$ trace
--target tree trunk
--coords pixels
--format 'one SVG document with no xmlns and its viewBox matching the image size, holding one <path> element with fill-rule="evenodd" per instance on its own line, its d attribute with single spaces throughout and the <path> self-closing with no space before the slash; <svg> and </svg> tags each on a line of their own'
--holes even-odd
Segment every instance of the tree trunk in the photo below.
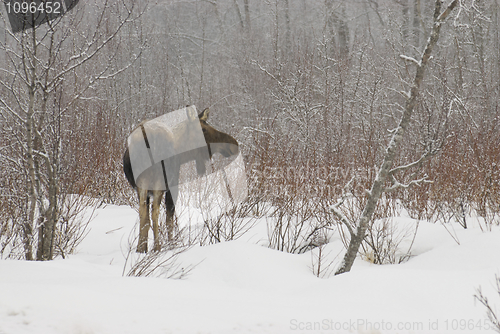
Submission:
<svg viewBox="0 0 500 334">
<path fill-rule="evenodd" d="M 285 37 L 285 46 L 286 52 L 288 55 L 291 51 L 291 28 L 290 17 L 289 0 L 285 0 L 284 3 L 285 9 L 284 13 L 285 17 L 285 30 L 286 28 Z"/>
<path fill-rule="evenodd" d="M 413 21 L 413 29 L 414 47 L 419 49 L 420 45 L 420 31 L 421 11 L 421 7 L 420 0 L 414 0 Z"/>
<path fill-rule="evenodd" d="M 408 0 L 403 0 L 401 1 L 402 9 L 402 16 L 403 20 L 402 25 L 402 31 L 403 39 L 404 43 L 408 43 L 410 41 L 408 40 L 409 34 L 409 23 L 410 19 L 409 14 L 409 5 Z"/>
<path fill-rule="evenodd" d="M 249 32 L 251 28 L 250 18 L 249 1 L 250 0 L 244 0 L 244 7 L 245 15 L 246 31 Z"/>
<path fill-rule="evenodd" d="M 36 29 L 32 29 L 32 38 L 33 48 L 31 57 L 29 58 L 31 63 L 29 69 L 30 80 L 28 88 L 28 107 L 25 127 L 26 125 L 26 131 L 27 161 L 29 179 L 28 192 L 28 201 L 29 199 L 27 221 L 25 221 L 23 230 L 24 234 L 24 242 L 25 256 L 26 260 L 33 260 L 33 252 L 32 247 L 33 237 L 32 233 L 35 219 L 35 215 L 37 204 L 36 180 L 34 150 L 34 108 L 36 84 Z"/>
<path fill-rule="evenodd" d="M 234 0 L 234 5 L 237 16 L 240 23 L 241 28 L 244 29 L 244 23 L 243 19 L 239 6 L 237 2 L 237 0 Z"/>
<path fill-rule="evenodd" d="M 347 24 L 345 5 L 343 1 L 341 4 L 341 14 L 336 17 L 336 21 L 338 28 L 339 44 L 340 52 L 342 59 L 346 60 L 349 53 L 349 40 L 350 42 L 349 28 Z"/>
</svg>

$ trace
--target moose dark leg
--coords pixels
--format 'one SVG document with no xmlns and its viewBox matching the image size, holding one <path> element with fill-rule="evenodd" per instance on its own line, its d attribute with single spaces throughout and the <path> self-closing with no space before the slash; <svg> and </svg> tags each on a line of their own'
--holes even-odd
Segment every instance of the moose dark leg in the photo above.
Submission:
<svg viewBox="0 0 500 334">
<path fill-rule="evenodd" d="M 150 226 L 149 209 L 148 189 L 138 189 L 139 203 L 139 209 L 140 225 L 139 238 L 137 248 L 137 253 L 147 253 L 148 247 L 148 234 Z"/>
<path fill-rule="evenodd" d="M 152 219 L 153 223 L 154 243 L 154 251 L 160 251 L 161 247 L 159 231 L 159 227 L 158 220 L 160 208 L 161 203 L 163 195 L 163 191 L 159 190 L 155 190 L 157 191 L 153 191 L 153 198 Z"/>
<path fill-rule="evenodd" d="M 168 191 L 167 191 L 165 195 L 166 213 L 166 219 L 167 233 L 168 239 L 169 241 L 173 240 L 174 222 L 175 204 L 170 190 Z"/>
</svg>

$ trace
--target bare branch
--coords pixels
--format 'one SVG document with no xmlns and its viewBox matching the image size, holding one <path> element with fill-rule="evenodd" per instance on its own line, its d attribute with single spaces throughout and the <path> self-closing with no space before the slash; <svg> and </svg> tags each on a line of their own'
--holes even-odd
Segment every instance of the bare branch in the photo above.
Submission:
<svg viewBox="0 0 500 334">
<path fill-rule="evenodd" d="M 93 58 L 111 41 L 116 37 L 122 28 L 128 21 L 132 14 L 132 10 L 128 10 L 128 14 L 119 24 L 110 36 L 109 36 L 101 43 L 88 55 L 87 52 L 97 41 L 96 35 L 99 29 L 96 29 L 91 43 L 88 43 L 85 50 L 79 54 L 70 58 L 70 62 L 75 59 L 83 58 L 78 62 L 69 66 L 53 77 L 53 79 L 47 84 L 47 88 L 48 87 L 54 86 L 62 77 L 76 68 L 79 67 Z M 100 26 L 102 20 L 102 16 L 98 22 L 98 26 Z M 104 16 L 104 10 L 102 14 Z"/>
<path fill-rule="evenodd" d="M 389 171 L 388 175 L 393 175 L 399 172 L 407 170 L 415 167 L 419 167 L 420 168 L 424 162 L 428 160 L 435 155 L 440 151 L 439 147 L 438 149 L 430 150 L 426 151 L 418 160 L 403 166 L 399 166 L 394 168 Z"/>
<path fill-rule="evenodd" d="M 351 236 L 352 237 L 356 236 L 356 233 L 349 222 L 349 221 L 345 215 L 339 210 L 339 208 L 345 201 L 349 195 L 350 193 L 345 190 L 350 189 L 351 185 L 355 178 L 355 176 L 353 176 L 350 181 L 346 184 L 342 191 L 342 195 L 341 196 L 336 203 L 330 206 L 330 209 L 335 216 L 347 227 Z"/>
<path fill-rule="evenodd" d="M 396 180 L 397 179 L 393 176 L 395 175 L 390 175 L 390 179 L 392 184 L 390 187 L 385 187 L 383 191 L 386 192 L 390 192 L 394 191 L 398 189 L 407 189 L 414 185 L 419 186 L 423 183 L 431 183 L 434 181 L 428 180 L 428 175 L 425 175 L 423 178 L 411 180 L 408 184 L 403 184 Z"/>
<path fill-rule="evenodd" d="M 418 66 L 416 67 L 420 67 L 421 65 L 421 63 L 415 59 L 411 57 L 403 55 L 400 55 L 400 58 L 404 60 L 412 62 Z"/>
</svg>

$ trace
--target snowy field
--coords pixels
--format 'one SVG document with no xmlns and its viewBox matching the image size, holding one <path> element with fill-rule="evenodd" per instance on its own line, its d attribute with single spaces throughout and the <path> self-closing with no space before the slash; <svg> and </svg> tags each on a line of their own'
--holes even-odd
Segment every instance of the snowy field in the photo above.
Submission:
<svg viewBox="0 0 500 334">
<path fill-rule="evenodd" d="M 0 261 L 0 334 L 38 334 L 215 333 L 494 333 L 486 317 L 485 308 L 473 298 L 479 286 L 500 312 L 500 299 L 494 288 L 495 274 L 500 275 L 500 228 L 495 228 L 490 232 L 483 232 L 477 226 L 464 230 L 458 225 L 448 224 L 449 233 L 442 225 L 421 222 L 412 251 L 413 257 L 403 264 L 380 266 L 358 259 L 350 273 L 321 279 L 313 275 L 311 268 L 311 253 L 292 255 L 261 246 L 267 228 L 258 226 L 239 240 L 203 247 L 193 247 L 178 257 L 180 268 L 195 266 L 183 280 L 127 277 L 123 274 L 130 233 L 138 219 L 136 211 L 128 207 L 108 206 L 98 210 L 89 234 L 80 246 L 77 254 L 50 262 Z M 327 252 L 339 261 L 342 256 L 342 242 L 336 239 L 327 246 Z M 416 224 L 414 220 L 402 216 L 395 221 L 404 224 Z"/>
</svg>

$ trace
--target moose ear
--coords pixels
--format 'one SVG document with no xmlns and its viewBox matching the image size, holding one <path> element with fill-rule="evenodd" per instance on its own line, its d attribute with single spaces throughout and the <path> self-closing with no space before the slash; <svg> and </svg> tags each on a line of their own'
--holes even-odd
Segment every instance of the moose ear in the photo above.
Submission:
<svg viewBox="0 0 500 334">
<path fill-rule="evenodd" d="M 194 121 L 196 120 L 196 107 L 193 105 L 189 106 L 189 105 L 185 108 L 187 116 L 189 120 Z"/>
<path fill-rule="evenodd" d="M 198 116 L 200 120 L 201 121 L 202 121 L 206 122 L 209 116 L 209 112 L 210 112 L 209 108 L 205 108 Z"/>
</svg>

